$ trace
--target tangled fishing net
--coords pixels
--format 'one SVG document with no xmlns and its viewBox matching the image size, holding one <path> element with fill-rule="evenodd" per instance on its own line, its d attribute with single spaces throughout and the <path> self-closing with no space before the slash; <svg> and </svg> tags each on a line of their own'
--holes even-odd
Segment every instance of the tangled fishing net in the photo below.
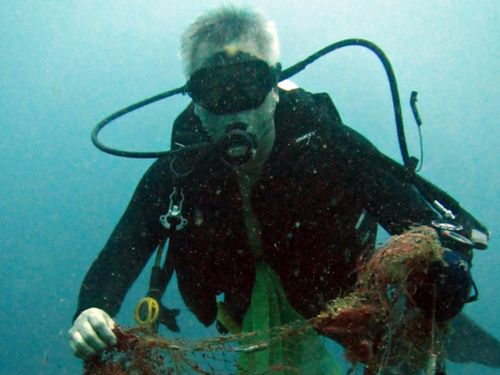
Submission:
<svg viewBox="0 0 500 375">
<path fill-rule="evenodd" d="M 443 252 L 435 231 L 428 227 L 417 227 L 399 236 L 394 236 L 365 263 L 360 266 L 357 284 L 352 293 L 330 302 L 322 313 L 307 322 L 289 306 L 280 284 L 272 270 L 264 265 L 258 266 L 256 284 L 252 293 L 252 302 L 243 323 L 242 333 L 220 336 L 204 340 L 189 342 L 184 340 L 163 338 L 142 328 L 116 329 L 118 345 L 85 363 L 84 375 L 169 374 L 341 374 L 337 364 L 324 347 L 320 335 L 331 338 L 344 346 L 346 358 L 355 365 L 362 362 L 365 374 L 416 374 L 427 367 L 428 374 L 434 368 L 438 357 L 443 356 L 444 336 L 446 332 L 446 323 L 437 323 L 433 318 L 416 307 L 411 296 L 425 282 L 427 269 L 433 262 L 442 261 Z"/>
<path fill-rule="evenodd" d="M 392 237 L 387 245 L 377 251 L 361 269 L 355 291 L 347 296 L 333 300 L 315 320 L 315 327 L 319 332 L 340 342 L 346 348 L 346 357 L 353 363 L 365 363 L 365 374 L 385 373 L 392 374 L 418 374 L 421 368 L 435 367 L 437 358 L 444 356 L 444 336 L 447 330 L 447 322 L 436 322 L 434 318 L 416 307 L 412 297 L 427 281 L 427 271 L 432 263 L 442 261 L 443 251 L 436 232 L 431 228 L 422 226 L 413 229 L 399 236 Z M 436 300 L 435 294 L 430 293 L 428 298 Z"/>
</svg>

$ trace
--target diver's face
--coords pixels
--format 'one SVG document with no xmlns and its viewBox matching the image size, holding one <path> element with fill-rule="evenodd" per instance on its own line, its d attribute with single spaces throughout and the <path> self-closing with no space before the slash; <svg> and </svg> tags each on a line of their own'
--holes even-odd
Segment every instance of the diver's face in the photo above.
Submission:
<svg viewBox="0 0 500 375">
<path fill-rule="evenodd" d="M 266 62 L 258 58 L 254 54 L 231 47 L 217 50 L 211 55 L 207 54 L 208 48 L 199 48 L 200 54 L 196 57 L 205 59 L 202 64 L 195 64 L 198 68 L 191 76 L 188 86 L 194 101 L 195 114 L 199 117 L 204 127 L 216 142 L 225 136 L 231 125 L 236 123 L 245 124 L 247 132 L 255 136 L 258 145 L 274 128 L 274 114 L 278 98 L 274 73 Z"/>
<path fill-rule="evenodd" d="M 274 127 L 274 116 L 276 105 L 278 101 L 278 96 L 276 90 L 274 89 L 269 92 L 261 105 L 256 108 L 234 113 L 224 114 L 215 114 L 195 103 L 194 108 L 195 114 L 199 117 L 202 124 L 214 141 L 218 141 L 225 136 L 230 125 L 236 123 L 242 123 L 246 125 L 246 131 L 255 136 L 258 145 Z"/>
</svg>

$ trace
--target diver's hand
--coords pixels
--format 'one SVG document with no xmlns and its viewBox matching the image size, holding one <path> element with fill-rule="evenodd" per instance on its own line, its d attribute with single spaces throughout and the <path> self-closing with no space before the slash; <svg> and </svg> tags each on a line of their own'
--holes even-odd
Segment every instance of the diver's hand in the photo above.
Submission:
<svg viewBox="0 0 500 375">
<path fill-rule="evenodd" d="M 473 283 L 470 271 L 470 265 L 464 257 L 462 253 L 454 251 L 450 249 L 444 248 L 443 260 L 432 263 L 424 275 L 410 275 L 408 281 L 414 291 L 412 297 L 415 303 L 428 314 L 439 321 L 449 320 L 458 314 L 466 303 L 470 300 L 469 296 Z"/>
<path fill-rule="evenodd" d="M 70 346 L 75 356 L 85 359 L 117 343 L 116 337 L 112 331 L 116 324 L 110 316 L 104 311 L 98 308 L 89 308 L 81 313 L 77 318 L 68 333 Z"/>
</svg>

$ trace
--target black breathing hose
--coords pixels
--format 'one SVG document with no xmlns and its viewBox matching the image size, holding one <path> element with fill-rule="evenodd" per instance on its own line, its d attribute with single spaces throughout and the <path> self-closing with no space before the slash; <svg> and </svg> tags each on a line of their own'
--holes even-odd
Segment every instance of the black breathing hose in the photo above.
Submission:
<svg viewBox="0 0 500 375">
<path fill-rule="evenodd" d="M 398 140 L 404 164 L 409 167 L 411 160 L 409 156 L 404 132 L 404 128 L 401 110 L 401 105 L 395 76 L 391 65 L 384 53 L 378 46 L 371 42 L 363 39 L 348 39 L 334 43 L 322 49 L 296 64 L 286 69 L 280 74 L 279 81 L 287 79 L 301 71 L 308 65 L 325 55 L 335 50 L 349 46 L 362 46 L 369 49 L 377 55 L 383 65 L 389 81 L 397 130 Z M 173 151 L 143 152 L 137 152 L 121 150 L 109 147 L 99 141 L 98 136 L 101 130 L 111 122 L 133 111 L 153 103 L 170 97 L 179 94 L 185 94 L 186 90 L 185 85 L 181 87 L 162 93 L 133 104 L 118 111 L 105 118 L 96 125 L 92 132 L 91 137 L 93 144 L 102 151 L 115 156 L 137 158 L 157 158 L 166 156 L 176 152 L 192 151 L 188 148 L 184 148 Z"/>
<path fill-rule="evenodd" d="M 94 128 L 91 134 L 92 143 L 100 150 L 106 153 L 120 157 L 137 158 L 157 158 L 173 154 L 179 150 L 162 151 L 154 152 L 137 152 L 121 150 L 109 147 L 99 141 L 98 136 L 101 130 L 110 123 L 115 120 L 131 112 L 153 103 L 178 94 L 185 94 L 185 87 L 183 86 L 178 88 L 162 93 L 133 104 L 118 111 L 101 120 Z M 188 151 L 188 147 L 182 150 Z"/>
</svg>

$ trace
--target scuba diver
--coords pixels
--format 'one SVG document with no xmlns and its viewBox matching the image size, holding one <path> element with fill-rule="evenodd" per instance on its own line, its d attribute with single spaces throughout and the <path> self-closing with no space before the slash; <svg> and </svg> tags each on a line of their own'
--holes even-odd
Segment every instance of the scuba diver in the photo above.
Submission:
<svg viewBox="0 0 500 375">
<path fill-rule="evenodd" d="M 442 238 L 449 267 L 434 267 L 429 271 L 437 296 L 436 305 L 431 307 L 425 291 L 415 294 L 416 303 L 423 309 L 433 309 L 437 319 L 445 321 L 457 315 L 469 298 L 473 283 L 470 273 L 472 247 L 487 246 L 487 232 L 466 215 L 462 221 L 454 222 L 445 208 L 440 211 L 427 200 L 411 181 L 400 178 L 397 167 L 388 166 L 387 158 L 360 134 L 344 124 L 329 95 L 311 93 L 282 80 L 278 38 L 274 23 L 261 14 L 249 8 L 221 7 L 202 15 L 182 34 L 181 57 L 187 80 L 185 91 L 192 100 L 174 122 L 171 153 L 157 159 L 143 176 L 126 210 L 83 281 L 73 324 L 69 332 L 70 345 L 76 357 L 87 358 L 116 343 L 113 318 L 118 312 L 126 294 L 156 249 L 159 256 L 169 242 L 164 267 L 155 265 L 155 288 L 151 288 L 149 296 L 159 301 L 174 271 L 177 277 L 179 291 L 188 309 L 207 327 L 215 322 L 222 332 L 241 326 L 252 301 L 252 290 L 261 266 L 276 275 L 292 308 L 305 319 L 316 316 L 328 302 L 354 288 L 358 264 L 374 249 L 377 222 L 393 236 L 417 225 L 432 225 Z M 180 330 L 174 319 L 179 311 L 160 306 L 160 319 L 172 330 Z"/>
</svg>

